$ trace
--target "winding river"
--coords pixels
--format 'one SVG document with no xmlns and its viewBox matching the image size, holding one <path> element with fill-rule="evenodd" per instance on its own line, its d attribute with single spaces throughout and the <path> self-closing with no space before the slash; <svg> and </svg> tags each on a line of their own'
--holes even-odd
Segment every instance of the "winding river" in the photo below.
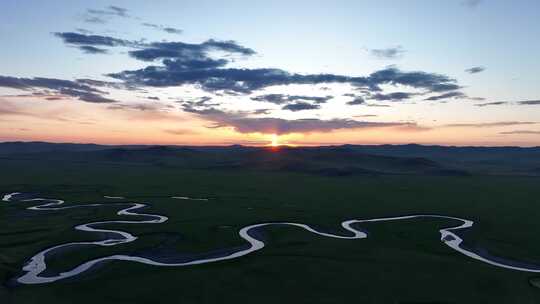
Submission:
<svg viewBox="0 0 540 304">
<path fill-rule="evenodd" d="M 16 278 L 17 282 L 23 284 L 40 284 L 49 283 L 76 276 L 103 262 L 116 260 L 137 262 L 155 266 L 176 267 L 195 265 L 229 260 L 241 257 L 262 249 L 266 244 L 254 233 L 264 227 L 270 226 L 283 225 L 298 227 L 321 236 L 340 239 L 351 240 L 367 238 L 367 233 L 352 226 L 357 224 L 373 222 L 393 221 L 420 218 L 437 218 L 455 220 L 461 222 L 461 225 L 440 229 L 441 241 L 446 245 L 464 255 L 482 262 L 499 267 L 518 271 L 540 273 L 540 266 L 535 266 L 491 256 L 483 251 L 466 247 L 457 232 L 473 226 L 473 221 L 456 217 L 426 214 L 422 214 L 393 217 L 369 219 L 355 219 L 343 221 L 341 225 L 345 234 L 336 234 L 319 231 L 305 224 L 290 222 L 269 222 L 250 225 L 240 229 L 239 236 L 247 242 L 247 246 L 240 248 L 230 248 L 207 254 L 203 257 L 197 256 L 187 258 L 177 261 L 159 261 L 158 259 L 140 256 L 122 255 L 112 255 L 87 261 L 68 271 L 52 275 L 44 275 L 47 269 L 46 257 L 61 249 L 76 246 L 114 246 L 135 241 L 137 237 L 125 231 L 95 228 L 95 226 L 106 224 L 158 224 L 169 220 L 166 216 L 135 212 L 148 205 L 140 203 L 128 203 L 120 202 L 112 204 L 89 204 L 65 206 L 63 200 L 42 198 L 17 199 L 18 196 L 24 196 L 24 193 L 15 192 L 3 196 L 2 201 L 9 203 L 17 201 L 24 202 L 34 202 L 40 204 L 26 208 L 30 210 L 61 210 L 75 208 L 94 207 L 106 205 L 110 206 L 127 205 L 116 214 L 119 215 L 144 217 L 146 220 L 122 220 L 93 222 L 79 225 L 74 228 L 81 231 L 106 233 L 108 239 L 99 241 L 83 242 L 73 242 L 57 245 L 46 249 L 32 256 L 22 268 L 21 275 Z M 209 199 L 178 196 L 174 199 L 205 201 Z M 104 196 L 109 199 L 122 199 L 124 197 Z"/>
</svg>

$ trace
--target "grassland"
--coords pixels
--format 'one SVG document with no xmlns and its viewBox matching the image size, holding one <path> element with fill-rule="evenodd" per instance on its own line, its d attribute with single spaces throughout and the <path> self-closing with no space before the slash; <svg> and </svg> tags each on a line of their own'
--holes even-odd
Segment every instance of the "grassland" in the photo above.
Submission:
<svg viewBox="0 0 540 304">
<path fill-rule="evenodd" d="M 540 303 L 540 289 L 528 284 L 534 274 L 501 269 L 468 258 L 443 245 L 439 239 L 438 229 L 456 224 L 452 221 L 431 219 L 369 224 L 362 226 L 370 232 L 369 239 L 352 241 L 323 238 L 292 227 L 271 227 L 265 233 L 267 247 L 247 257 L 227 262 L 180 268 L 163 268 L 125 262 L 111 262 L 73 279 L 37 286 L 18 286 L 9 284 L 26 260 L 38 251 L 52 245 L 71 241 L 100 239 L 99 235 L 73 231 L 73 225 L 92 221 L 116 219 L 117 206 L 44 212 L 25 210 L 29 203 L 14 203 L 0 206 L 0 280 L 4 283 L 0 289 L 0 303 L 345 303 Z M 365 176 L 329 177 L 281 172 L 267 172 L 243 170 L 189 170 L 144 164 L 99 164 L 1 160 L 0 193 L 19 191 L 36 192 L 45 197 L 65 199 L 68 204 L 104 202 L 103 195 L 126 196 L 128 201 L 149 202 L 152 213 L 167 215 L 170 221 L 159 225 L 113 225 L 109 227 L 126 230 L 140 237 L 136 242 L 114 247 L 70 251 L 52 258 L 48 265 L 56 271 L 67 270 L 88 259 L 118 253 L 136 254 L 140 253 L 167 254 L 172 252 L 191 253 L 244 244 L 236 232 L 245 225 L 267 221 L 294 221 L 337 230 L 344 219 L 380 217 L 416 213 L 432 213 L 456 216 L 475 220 L 474 228 L 465 235 L 469 246 L 480 246 L 499 256 L 540 263 L 540 244 L 538 240 L 540 204 L 539 179 L 534 177 L 453 176 Z M 169 199 L 174 195 L 212 198 L 206 202 Z"/>
</svg>

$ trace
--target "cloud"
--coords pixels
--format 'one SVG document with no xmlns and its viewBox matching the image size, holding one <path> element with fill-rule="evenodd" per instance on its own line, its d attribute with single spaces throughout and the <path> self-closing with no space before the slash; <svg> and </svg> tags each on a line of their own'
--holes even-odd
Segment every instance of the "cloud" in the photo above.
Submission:
<svg viewBox="0 0 540 304">
<path fill-rule="evenodd" d="M 387 127 L 397 127 L 411 125 L 416 125 L 412 123 L 380 122 L 371 122 L 359 121 L 348 119 L 337 119 L 325 120 L 309 118 L 305 119 L 290 120 L 279 118 L 257 118 L 249 117 L 242 113 L 226 112 L 215 109 L 207 109 L 200 111 L 191 111 L 192 113 L 197 114 L 206 120 L 213 122 L 212 128 L 229 127 L 240 133 L 255 133 L 278 134 L 325 132 L 343 129 L 363 129 Z"/>
<path fill-rule="evenodd" d="M 205 61 L 194 61 L 189 58 L 186 65 L 183 61 L 164 61 L 164 66 L 151 66 L 141 69 L 108 74 L 112 78 L 124 81 L 135 86 L 151 86 L 158 87 L 179 86 L 189 84 L 198 85 L 201 89 L 212 92 L 219 91 L 227 91 L 244 94 L 267 87 L 279 85 L 303 84 L 348 83 L 356 87 L 367 88 L 376 91 L 381 91 L 380 84 L 401 85 L 424 90 L 428 92 L 444 92 L 457 90 L 462 88 L 456 84 L 456 80 L 444 75 L 416 71 L 412 72 L 403 72 L 395 68 L 388 68 L 373 73 L 366 77 L 358 77 L 330 74 L 293 74 L 280 69 L 259 68 L 253 69 L 227 68 L 220 68 L 227 62 Z M 163 57 L 163 49 L 156 53 L 138 52 L 136 56 L 145 57 L 149 59 Z"/>
<path fill-rule="evenodd" d="M 482 107 L 488 106 L 507 105 L 540 105 L 540 100 L 522 100 L 520 101 L 505 101 L 491 102 L 485 103 L 475 104 L 475 106 Z"/>
<path fill-rule="evenodd" d="M 507 135 L 520 134 L 538 135 L 540 135 L 540 131 L 528 130 L 513 130 L 515 131 L 500 132 L 499 134 Z"/>
<path fill-rule="evenodd" d="M 94 23 L 103 24 L 109 21 L 112 17 L 116 17 L 129 18 L 128 9 L 117 6 L 112 5 L 102 9 L 87 9 L 83 17 L 83 21 L 90 23 Z"/>
<path fill-rule="evenodd" d="M 21 78 L 6 76 L 0 76 L 0 87 L 5 87 L 22 90 L 31 90 L 42 89 L 53 90 L 55 93 L 75 97 L 83 101 L 95 103 L 111 103 L 116 101 L 102 96 L 107 93 L 87 85 L 73 81 L 59 79 L 35 77 L 36 78 Z"/>
<path fill-rule="evenodd" d="M 456 91 L 461 89 L 456 80 L 445 75 L 420 71 L 404 72 L 394 67 L 389 67 L 375 72 L 365 77 L 330 74 L 297 74 L 274 68 L 226 68 L 231 59 L 211 57 L 215 52 L 224 53 L 228 56 L 232 55 L 251 56 L 257 54 L 253 49 L 243 46 L 232 40 L 222 41 L 212 39 L 199 43 L 169 42 L 151 42 L 133 41 L 106 36 L 96 35 L 89 35 L 72 32 L 59 32 L 54 35 L 60 38 L 68 45 L 85 46 L 83 50 L 90 52 L 101 52 L 90 47 L 129 47 L 134 49 L 127 53 L 135 59 L 148 62 L 160 60 L 163 65 L 150 65 L 138 70 L 128 70 L 106 75 L 123 81 L 134 87 L 139 86 L 149 86 L 158 87 L 179 86 L 189 84 L 198 86 L 202 89 L 211 92 L 221 91 L 239 94 L 247 94 L 266 87 L 278 85 L 307 84 L 347 83 L 358 88 L 368 89 L 372 91 L 382 91 L 380 85 L 400 85 L 425 91 L 429 93 Z M 400 100 L 399 94 L 394 94 L 392 100 Z M 384 94 L 379 96 L 384 99 Z"/>
<path fill-rule="evenodd" d="M 121 82 L 118 82 L 104 81 L 92 79 L 84 78 L 80 78 L 75 80 L 78 84 L 82 84 L 95 87 L 103 87 L 115 89 L 120 90 L 129 90 L 133 91 L 138 89 Z"/>
<path fill-rule="evenodd" d="M 107 74 L 119 82 L 102 82 L 91 80 L 76 80 L 78 84 L 93 87 L 102 87 L 146 90 L 146 87 L 169 87 L 192 85 L 204 91 L 218 95 L 223 94 L 246 95 L 271 86 L 296 84 L 309 85 L 337 83 L 350 85 L 357 90 L 361 90 L 367 99 L 381 101 L 402 101 L 417 95 L 437 94 L 427 100 L 434 100 L 462 96 L 461 87 L 454 78 L 445 75 L 420 71 L 402 71 L 392 66 L 374 72 L 366 76 L 355 76 L 335 74 L 298 74 L 275 68 L 233 68 L 228 66 L 232 61 L 231 56 L 252 56 L 256 54 L 254 50 L 231 40 L 223 41 L 211 39 L 198 43 L 188 43 L 177 41 L 163 41 L 157 42 L 135 41 L 106 36 L 67 32 L 59 32 L 54 34 L 69 45 L 79 47 L 84 51 L 92 54 L 108 52 L 105 48 L 120 47 L 127 47 L 129 56 L 138 60 L 152 63 L 143 68 L 135 70 L 128 70 Z M 320 104 L 328 102 L 333 96 L 314 96 L 275 94 L 252 96 L 252 100 L 277 104 L 282 106 L 282 110 L 297 111 L 317 110 L 321 108 Z M 213 101 L 211 97 L 204 97 L 198 100 L 184 100 L 180 101 L 183 111 L 207 116 L 218 111 L 213 107 L 219 107 L 220 103 Z M 78 92 L 69 92 L 82 100 L 97 102 L 105 102 L 106 98 L 102 96 L 105 92 Z M 389 85 L 414 89 L 420 92 L 403 92 L 385 93 L 382 89 Z M 367 104 L 363 97 L 352 94 L 353 100 L 346 102 L 350 105 L 383 106 L 388 105 Z M 243 122 L 259 118 L 247 117 L 252 113 L 244 112 L 244 117 L 235 117 L 235 122 Z M 269 114 L 267 108 L 255 114 Z M 147 23 L 149 27 L 161 26 Z M 115 108 L 127 108 L 123 104 Z M 288 127 L 294 123 L 287 122 Z"/>
<path fill-rule="evenodd" d="M 313 104 L 305 102 L 294 102 L 296 103 L 291 103 L 286 105 L 282 107 L 283 110 L 287 110 L 295 112 L 298 111 L 309 110 L 320 109 L 320 105 L 318 104 Z"/>
<path fill-rule="evenodd" d="M 271 110 L 269 109 L 257 109 L 252 112 L 252 114 L 258 115 L 265 114 L 270 114 L 271 112 Z"/>
<path fill-rule="evenodd" d="M 39 111 L 35 111 L 34 107 L 27 106 L 20 103 L 13 103 L 6 100 L 0 99 L 0 117 L 7 116 L 19 116 L 36 118 L 45 120 L 60 121 L 62 122 L 71 121 L 71 120 L 58 116 L 58 113 L 55 111 L 45 111 L 47 112 Z"/>
<path fill-rule="evenodd" d="M 481 66 L 476 66 L 465 70 L 465 72 L 472 74 L 473 74 L 479 73 L 485 71 L 486 68 Z"/>
<path fill-rule="evenodd" d="M 109 11 L 113 12 L 115 15 L 123 17 L 128 17 L 127 13 L 128 9 L 116 6 L 112 6 L 112 5 L 108 7 Z"/>
<path fill-rule="evenodd" d="M 499 102 L 491 102 L 485 103 L 475 104 L 475 106 L 480 107 L 492 106 L 503 105 L 507 105 L 508 103 L 509 102 L 501 101 Z"/>
<path fill-rule="evenodd" d="M 300 101 L 305 103 L 309 101 L 319 104 L 325 103 L 334 96 L 326 96 L 322 97 L 316 96 L 292 95 L 278 94 L 267 94 L 265 95 L 260 95 L 255 97 L 251 97 L 252 100 L 271 103 L 279 105 L 289 103 L 296 101 Z"/>
<path fill-rule="evenodd" d="M 402 56 L 405 51 L 401 46 L 397 46 L 395 47 L 388 48 L 382 49 L 370 49 L 369 51 L 371 55 L 377 58 L 382 59 L 394 59 L 402 57 Z"/>
<path fill-rule="evenodd" d="M 369 88 L 373 90 L 380 90 L 379 86 L 383 84 L 398 85 L 408 86 L 413 88 L 425 90 L 429 92 L 444 92 L 457 90 L 462 88 L 456 82 L 456 80 L 445 75 L 424 72 L 420 71 L 404 72 L 394 67 L 390 67 L 380 70 L 369 75 L 365 80 Z"/>
<path fill-rule="evenodd" d="M 356 105 L 365 104 L 365 101 L 363 97 L 361 96 L 355 96 L 354 94 L 350 97 L 354 97 L 353 100 L 347 102 L 346 104 L 349 105 Z"/>
<path fill-rule="evenodd" d="M 118 46 L 136 46 L 139 44 L 137 42 L 121 39 L 116 38 L 108 36 L 94 35 L 90 35 L 72 32 L 55 32 L 54 35 L 62 39 L 64 43 L 74 45 L 97 46 L 115 47 Z"/>
<path fill-rule="evenodd" d="M 175 28 L 171 27 L 164 27 L 163 30 L 164 31 L 168 33 L 175 34 L 182 34 L 183 31 L 180 29 Z"/>
<path fill-rule="evenodd" d="M 182 105 L 183 110 L 186 112 L 198 113 L 202 111 L 211 110 L 214 108 L 212 107 L 220 106 L 220 103 L 214 102 L 213 103 L 213 98 L 208 96 L 204 96 L 204 97 L 195 98 L 191 100 L 185 100 L 179 101 Z"/>
<path fill-rule="evenodd" d="M 520 105 L 540 105 L 540 100 L 525 100 L 521 101 L 517 101 L 516 103 Z"/>
<path fill-rule="evenodd" d="M 496 122 L 478 123 L 465 123 L 449 124 L 442 126 L 445 127 L 451 127 L 449 128 L 458 127 L 469 127 L 476 128 L 497 127 L 509 126 L 524 125 L 532 125 L 537 124 L 537 122 L 533 122 L 513 121 L 504 121 L 500 122 Z"/>
<path fill-rule="evenodd" d="M 401 92 L 395 92 L 393 93 L 383 94 L 379 93 L 372 95 L 369 96 L 369 99 L 371 99 L 379 101 L 401 101 L 407 99 L 417 94 L 413 93 Z"/>
<path fill-rule="evenodd" d="M 364 104 L 365 106 L 372 107 L 391 107 L 390 105 L 378 104 Z"/>
<path fill-rule="evenodd" d="M 288 97 L 288 95 L 282 94 L 268 94 L 264 95 L 261 95 L 253 97 L 250 98 L 253 100 L 258 101 L 271 103 L 280 105 L 289 102 Z"/>
<path fill-rule="evenodd" d="M 171 59 L 176 59 L 180 63 L 184 63 L 192 61 L 199 61 L 203 62 L 212 61 L 207 54 L 212 51 L 222 51 L 231 54 L 238 54 L 248 56 L 254 55 L 255 51 L 249 48 L 241 46 L 234 41 L 221 41 L 210 39 L 199 44 L 195 44 L 180 42 L 155 42 L 145 45 L 143 49 L 132 51 L 129 52 L 130 56 L 137 59 L 145 61 L 152 61 L 158 59 L 169 59 L 168 62 L 172 68 L 184 68 L 180 65 L 173 65 Z M 228 61 L 219 61 L 224 64 L 202 66 L 205 68 L 210 68 L 224 65 Z"/>
<path fill-rule="evenodd" d="M 443 94 L 429 97 L 423 100 L 430 101 L 435 101 L 444 99 L 455 98 L 465 98 L 467 97 L 464 93 L 457 91 L 453 91 L 455 92 L 450 92 Z"/>
<path fill-rule="evenodd" d="M 92 46 L 85 45 L 77 47 L 80 49 L 85 53 L 90 54 L 104 54 L 108 53 L 108 51 L 104 49 L 99 48 Z"/>
<path fill-rule="evenodd" d="M 364 114 L 362 115 L 355 115 L 352 117 L 359 118 L 363 118 L 374 117 L 378 117 L 378 115 L 374 114 Z"/>
<path fill-rule="evenodd" d="M 115 110 L 122 110 L 126 109 L 130 110 L 147 111 L 158 111 L 163 109 L 163 105 L 149 104 L 142 103 L 134 104 L 124 104 L 119 103 L 112 105 L 108 106 L 108 109 Z"/>
<path fill-rule="evenodd" d="M 175 123 L 177 123 L 180 119 L 177 112 L 173 111 L 174 107 L 171 105 L 153 102 L 151 103 L 120 103 L 109 105 L 106 109 L 117 111 L 128 119 L 130 120 L 151 121 L 169 121 Z"/>
<path fill-rule="evenodd" d="M 141 25 L 158 30 L 159 30 L 172 34 L 181 34 L 184 32 L 180 29 L 179 29 L 172 27 L 167 27 L 165 26 L 152 23 L 148 23 L 144 22 L 146 23 L 141 23 Z"/>
</svg>

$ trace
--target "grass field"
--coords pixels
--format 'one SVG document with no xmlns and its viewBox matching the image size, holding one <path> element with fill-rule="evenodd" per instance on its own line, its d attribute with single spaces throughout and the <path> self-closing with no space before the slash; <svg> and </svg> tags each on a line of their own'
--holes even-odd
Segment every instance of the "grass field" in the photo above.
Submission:
<svg viewBox="0 0 540 304">
<path fill-rule="evenodd" d="M 100 239 L 99 235 L 72 230 L 74 225 L 93 221 L 120 219 L 114 214 L 120 209 L 115 205 L 59 211 L 39 211 L 25 210 L 31 203 L 2 203 L 0 212 L 0 303 L 151 303 L 521 303 L 540 303 L 540 289 L 528 284 L 534 274 L 502 269 L 463 256 L 440 242 L 438 229 L 457 224 L 450 220 L 428 219 L 366 224 L 361 226 L 369 231 L 369 238 L 361 240 L 340 240 L 321 237 L 293 227 L 270 227 L 265 232 L 267 247 L 246 257 L 230 261 L 197 266 L 165 268 L 126 262 L 110 262 L 72 279 L 37 286 L 15 285 L 10 283 L 30 256 L 47 247 L 70 241 Z M 295 221 L 337 231 L 342 220 L 424 213 L 449 215 L 475 220 L 474 228 L 465 234 L 466 244 L 485 248 L 494 255 L 540 264 L 540 244 L 538 240 L 540 205 L 539 178 L 532 177 L 373 176 L 329 177 L 281 172 L 185 170 L 149 165 L 53 163 L 1 160 L 0 193 L 20 191 L 38 193 L 42 197 L 63 199 L 69 204 L 117 201 L 103 199 L 103 195 L 125 196 L 128 201 L 147 202 L 151 205 L 147 211 L 168 216 L 170 221 L 156 225 L 112 225 L 108 228 L 124 230 L 140 237 L 136 242 L 107 248 L 92 247 L 63 253 L 48 259 L 48 266 L 56 272 L 68 270 L 89 259 L 113 254 L 162 253 L 193 253 L 245 244 L 238 235 L 238 229 L 250 224 L 269 221 Z M 210 198 L 210 201 L 189 201 L 169 199 L 173 195 Z"/>
</svg>

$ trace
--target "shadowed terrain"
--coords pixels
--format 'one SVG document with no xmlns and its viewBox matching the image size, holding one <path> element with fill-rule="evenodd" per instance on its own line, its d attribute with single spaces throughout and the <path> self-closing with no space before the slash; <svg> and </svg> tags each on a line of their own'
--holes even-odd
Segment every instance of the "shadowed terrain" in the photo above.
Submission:
<svg viewBox="0 0 540 304">
<path fill-rule="evenodd" d="M 320 147 L 264 147 L 260 148 L 239 146 L 211 147 L 147 146 L 107 146 L 87 144 L 65 144 L 12 142 L 0 144 L 0 157 L 7 160 L 40 160 L 70 162 L 103 163 L 148 164 L 188 169 L 236 169 L 297 172 L 329 176 L 406 174 L 411 175 L 450 175 L 465 176 L 473 174 L 484 175 L 539 175 L 540 161 L 540 148 L 494 147 L 456 147 L 405 145 L 359 146 L 351 145 Z"/>
<path fill-rule="evenodd" d="M 76 298 L 79 303 L 153 301 L 196 303 L 234 302 L 250 304 L 255 296 L 262 304 L 276 301 L 322 303 L 356 301 L 363 303 L 539 303 L 538 275 L 497 267 L 473 260 L 441 244 L 439 230 L 459 224 L 452 220 L 432 218 L 363 224 L 370 237 L 358 242 L 321 237 L 294 227 L 272 226 L 256 235 L 266 243 L 265 249 L 236 260 L 182 268 L 165 268 L 118 261 L 109 261 L 75 277 L 41 286 L 23 286 L 12 283 L 30 257 L 50 247 L 68 242 L 89 242 L 103 240 L 111 235 L 78 231 L 72 227 L 96 221 L 114 221 L 94 228 L 125 231 L 137 237 L 136 241 L 114 246 L 94 248 L 72 248 L 48 256 L 45 276 L 69 270 L 87 261 L 114 255 L 146 256 L 168 261 L 225 248 L 242 248 L 246 242 L 237 235 L 241 228 L 257 223 L 272 222 L 304 223 L 321 231 L 340 232 L 340 222 L 349 219 L 365 219 L 418 214 L 437 214 L 470 219 L 476 224 L 463 233 L 464 246 L 503 259 L 537 265 L 540 260 L 540 244 L 537 240 L 538 178 L 524 166 L 516 173 L 494 162 L 498 171 L 487 171 L 475 162 L 492 157 L 504 157 L 501 148 L 481 148 L 481 152 L 464 153 L 451 159 L 426 147 L 410 146 L 389 146 L 383 156 L 380 147 L 352 146 L 309 148 L 196 147 L 63 145 L 38 143 L 42 148 L 34 154 L 29 147 L 17 154 L 12 147 L 34 144 L 10 143 L 0 158 L 0 193 L 22 192 L 41 197 L 62 199 L 70 206 L 99 203 L 99 207 L 58 210 L 28 210 L 35 202 L 2 202 L 0 213 L 0 297 L 3 303 L 71 303 Z M 118 211 L 133 202 L 148 204 L 143 213 L 166 215 L 168 220 L 155 226 L 114 223 L 119 220 L 143 221 L 144 217 L 117 215 Z M 507 149 L 508 160 L 534 164 L 534 149 Z M 514 156 L 525 151 L 533 156 L 524 160 Z M 408 148 L 420 149 L 422 153 L 396 152 Z M 209 200 L 187 200 L 183 197 L 204 198 Z"/>
</svg>

